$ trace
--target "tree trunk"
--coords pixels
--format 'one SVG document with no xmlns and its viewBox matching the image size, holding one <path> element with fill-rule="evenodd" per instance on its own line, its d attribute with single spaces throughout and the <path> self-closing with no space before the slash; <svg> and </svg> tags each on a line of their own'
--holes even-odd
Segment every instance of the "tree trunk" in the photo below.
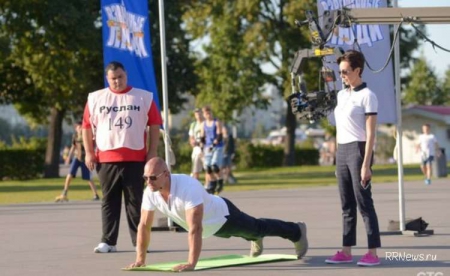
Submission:
<svg viewBox="0 0 450 276">
<path fill-rule="evenodd" d="M 295 115 L 291 112 L 290 105 L 289 101 L 287 104 L 288 108 L 286 110 L 286 136 L 284 148 L 284 156 L 283 165 L 286 166 L 294 166 L 295 164 L 295 135 L 296 123 L 296 119 Z"/>
<path fill-rule="evenodd" d="M 64 116 L 64 111 L 59 110 L 54 107 L 51 110 L 51 114 L 48 134 L 48 138 L 46 151 L 44 173 L 44 178 L 55 178 L 59 177 L 60 148 L 61 147 L 62 131 L 62 124 Z"/>
</svg>

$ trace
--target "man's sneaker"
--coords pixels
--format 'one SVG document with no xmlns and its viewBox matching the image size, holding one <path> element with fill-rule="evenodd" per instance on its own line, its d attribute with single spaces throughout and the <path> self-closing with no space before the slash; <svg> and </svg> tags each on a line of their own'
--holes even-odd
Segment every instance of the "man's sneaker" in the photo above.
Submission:
<svg viewBox="0 0 450 276">
<path fill-rule="evenodd" d="M 380 265 L 380 261 L 378 257 L 373 255 L 372 254 L 368 252 L 357 262 L 357 265 L 362 266 L 373 266 Z"/>
<path fill-rule="evenodd" d="M 263 238 L 260 238 L 254 241 L 251 241 L 251 244 L 250 257 L 257 257 L 262 254 L 263 250 Z"/>
<path fill-rule="evenodd" d="M 344 252 L 338 251 L 335 255 L 325 260 L 325 263 L 334 264 L 348 263 L 352 263 L 353 261 L 353 259 L 351 255 L 346 255 Z"/>
<path fill-rule="evenodd" d="M 296 242 L 294 242 L 295 251 L 298 258 L 299 259 L 301 259 L 307 253 L 308 249 L 307 230 L 306 224 L 303 222 L 299 222 L 297 223 L 300 229 L 301 234 L 301 238 Z"/>
<path fill-rule="evenodd" d="M 100 197 L 96 194 L 93 198 L 93 199 L 91 200 L 96 201 L 100 200 Z"/>
<path fill-rule="evenodd" d="M 95 249 L 94 247 L 94 252 L 97 253 L 106 253 L 115 252 L 117 251 L 116 246 L 112 246 L 105 243 L 100 243 Z"/>
<path fill-rule="evenodd" d="M 425 179 L 424 183 L 425 181 L 425 185 L 431 185 L 431 179 Z"/>
<path fill-rule="evenodd" d="M 55 198 L 55 202 L 68 202 L 69 200 L 67 196 L 63 195 L 60 195 Z"/>
</svg>

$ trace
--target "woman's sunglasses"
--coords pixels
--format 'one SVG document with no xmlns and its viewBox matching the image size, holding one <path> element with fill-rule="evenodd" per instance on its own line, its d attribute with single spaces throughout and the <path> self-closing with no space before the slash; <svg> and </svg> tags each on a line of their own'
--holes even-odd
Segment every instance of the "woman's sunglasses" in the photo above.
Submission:
<svg viewBox="0 0 450 276">
<path fill-rule="evenodd" d="M 340 70 L 338 71 L 340 75 L 343 74 L 341 75 L 346 75 L 350 72 L 347 70 Z"/>
</svg>

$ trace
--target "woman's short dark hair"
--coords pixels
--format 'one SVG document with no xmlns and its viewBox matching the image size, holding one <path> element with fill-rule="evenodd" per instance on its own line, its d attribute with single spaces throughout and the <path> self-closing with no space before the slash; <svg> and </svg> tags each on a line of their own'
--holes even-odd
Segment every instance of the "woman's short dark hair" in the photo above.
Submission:
<svg viewBox="0 0 450 276">
<path fill-rule="evenodd" d="M 360 52 L 355 50 L 348 50 L 341 56 L 337 59 L 337 63 L 339 64 L 344 61 L 348 62 L 352 69 L 353 70 L 357 69 L 355 68 L 361 68 L 359 76 L 361 77 L 362 74 L 364 69 L 365 59 L 364 55 Z"/>
</svg>

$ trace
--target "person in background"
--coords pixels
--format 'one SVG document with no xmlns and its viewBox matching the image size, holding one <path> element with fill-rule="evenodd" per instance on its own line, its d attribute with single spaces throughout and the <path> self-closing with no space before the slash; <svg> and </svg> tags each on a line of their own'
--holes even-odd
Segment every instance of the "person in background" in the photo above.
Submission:
<svg viewBox="0 0 450 276">
<path fill-rule="evenodd" d="M 82 127 L 81 129 L 82 121 L 75 123 L 74 128 L 75 131 L 72 137 L 72 145 L 65 158 L 65 164 L 69 164 L 73 153 L 75 158 L 73 158 L 70 166 L 70 170 L 66 177 L 62 193 L 55 198 L 55 202 L 65 202 L 69 201 L 68 196 L 68 191 L 72 180 L 76 175 L 79 168 L 81 168 L 81 173 L 82 179 L 87 181 L 90 187 L 93 194 L 93 200 L 99 200 L 99 198 L 95 184 L 92 179 L 91 173 L 84 163 L 85 155 L 85 150 L 83 145 L 82 134 Z"/>
<path fill-rule="evenodd" d="M 154 93 L 136 88 L 127 85 L 127 74 L 123 65 L 117 61 L 113 61 L 106 66 L 105 73 L 109 87 L 90 93 L 85 107 L 83 119 L 83 139 L 86 150 L 86 165 L 91 171 L 96 167 L 102 190 L 103 196 L 101 212 L 102 216 L 102 233 L 101 242 L 94 249 L 94 253 L 107 253 L 117 251 L 116 245 L 118 237 L 123 196 L 127 218 L 128 226 L 133 246 L 136 246 L 136 239 L 137 229 L 140 219 L 140 211 L 142 200 L 144 184 L 142 178 L 145 162 L 157 155 L 157 149 L 159 141 L 159 130 L 162 123 L 160 112 L 154 101 Z M 94 151 L 94 139 L 96 146 L 96 151 Z"/>
<path fill-rule="evenodd" d="M 378 220 L 372 197 L 372 187 L 371 183 L 372 175 L 373 149 L 374 147 L 378 107 L 378 101 L 376 96 L 362 80 L 365 59 L 362 53 L 354 50 L 349 50 L 337 59 L 340 76 L 347 87 L 337 93 L 337 105 L 334 112 L 335 116 L 337 138 L 336 175 L 338 179 L 338 183 L 341 202 L 342 216 L 343 221 L 342 250 L 324 261 L 331 264 L 352 263 L 353 259 L 351 250 L 356 244 L 357 206 L 362 216 L 366 230 L 368 242 L 368 252 L 356 263 L 361 266 L 372 266 L 379 265 L 380 261 L 377 255 L 377 248 L 381 246 Z"/>
<path fill-rule="evenodd" d="M 430 132 L 430 125 L 425 123 L 422 127 L 422 133 L 423 134 L 419 135 L 418 142 L 416 145 L 416 152 L 420 152 L 421 156 L 421 163 L 420 167 L 425 179 L 424 181 L 426 185 L 431 185 L 432 167 L 432 163 L 434 160 L 434 156 L 440 157 L 441 153 L 439 149 L 439 145 L 435 135 Z"/>
<path fill-rule="evenodd" d="M 189 131 L 189 140 L 190 144 L 193 148 L 191 157 L 192 163 L 192 167 L 191 176 L 198 180 L 203 167 L 203 152 L 201 138 L 201 129 L 203 121 L 203 118 L 201 113 L 201 109 L 197 108 L 194 110 L 194 114 L 195 120 L 190 124 Z"/>
<path fill-rule="evenodd" d="M 145 166 L 143 177 L 147 184 L 143 198 L 141 219 L 138 230 L 137 249 L 135 262 L 131 263 L 127 268 L 141 267 L 145 265 L 151 235 L 151 231 L 155 210 L 159 211 L 170 218 L 188 232 L 188 245 L 189 249 L 187 262 L 173 267 L 173 271 L 187 271 L 194 270 L 201 254 L 202 246 L 202 239 L 214 236 L 222 238 L 239 237 L 251 242 L 250 257 L 257 257 L 263 253 L 263 238 L 268 236 L 279 237 L 292 241 L 298 260 L 304 257 L 308 250 L 307 229 L 305 222 L 297 223 L 265 218 L 256 219 L 241 211 L 228 199 L 207 193 L 199 181 L 187 175 L 179 174 L 171 174 L 163 159 L 158 157 L 149 160 Z"/>
<path fill-rule="evenodd" d="M 231 131 L 229 131 L 227 126 L 224 124 L 222 131 L 224 139 L 224 152 L 222 166 L 222 172 L 223 178 L 225 183 L 233 184 L 237 183 L 237 179 L 233 176 L 232 171 L 232 166 L 233 166 L 232 162 L 235 156 L 235 141 Z"/>
<path fill-rule="evenodd" d="M 208 193 L 214 194 L 219 193 L 223 190 L 223 182 L 221 169 L 223 158 L 223 145 L 222 122 L 213 117 L 212 110 L 208 105 L 202 108 L 204 119 L 201 129 L 201 135 L 204 146 L 203 155 L 204 153 L 204 168 L 206 172 L 208 181 L 206 189 Z"/>
<path fill-rule="evenodd" d="M 65 164 L 66 165 L 70 164 L 70 158 L 68 158 L 69 156 L 70 148 L 72 147 L 66 146 L 65 146 L 62 152 L 62 160 L 60 162 L 61 164 Z"/>
</svg>

